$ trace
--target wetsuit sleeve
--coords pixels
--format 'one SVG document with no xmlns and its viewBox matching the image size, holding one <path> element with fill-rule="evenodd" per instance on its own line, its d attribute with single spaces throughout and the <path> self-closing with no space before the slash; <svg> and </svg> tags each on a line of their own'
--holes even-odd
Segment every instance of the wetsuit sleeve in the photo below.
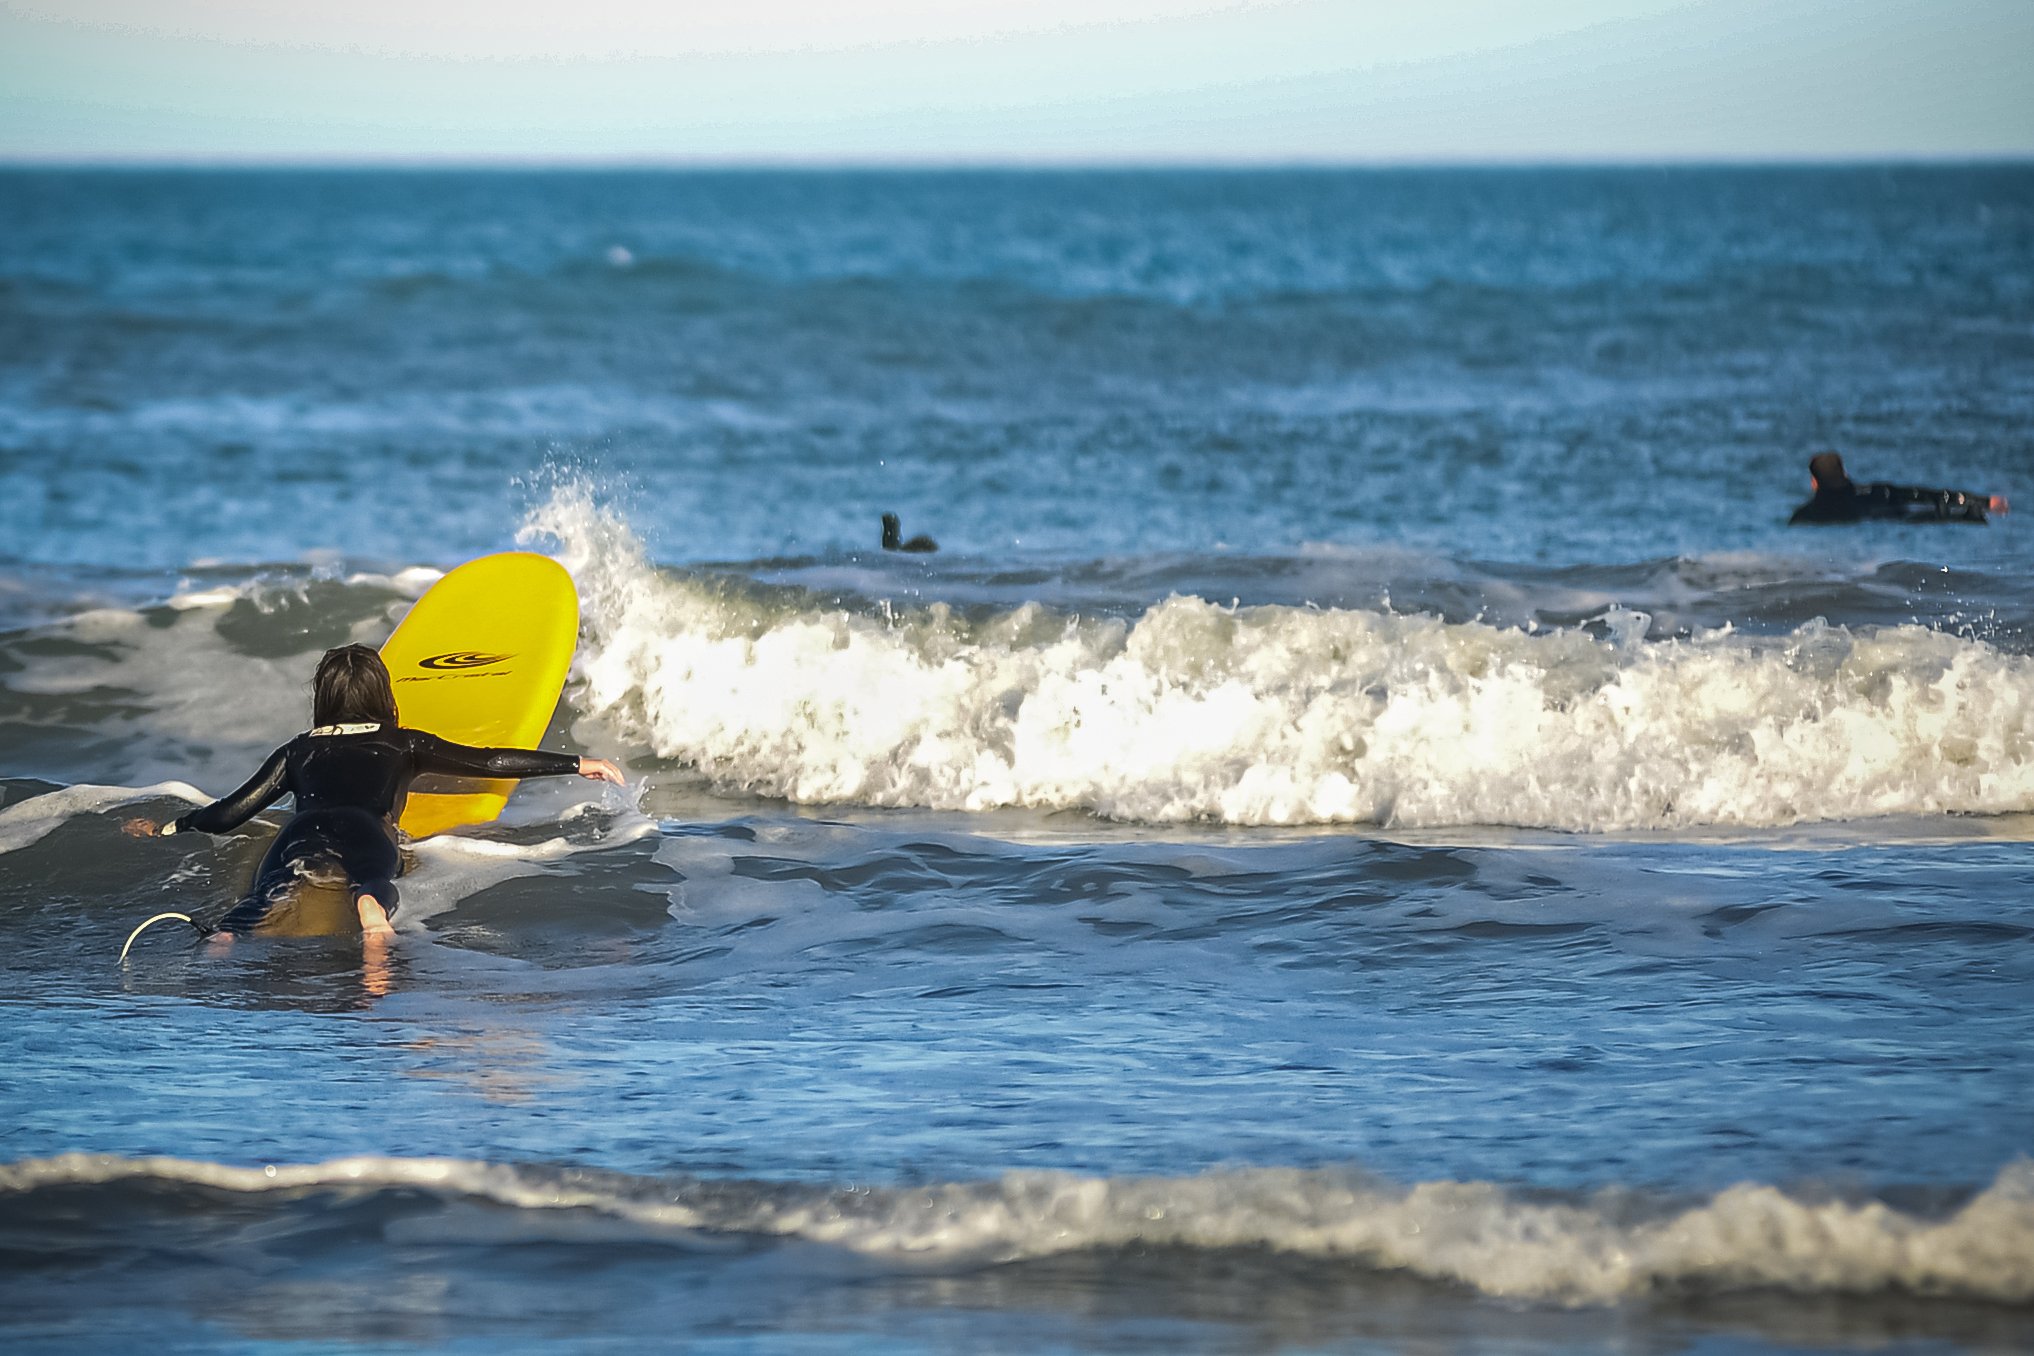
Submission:
<svg viewBox="0 0 2034 1356">
<path fill-rule="evenodd" d="M 176 832 L 195 830 L 209 834 L 220 834 L 236 828 L 280 799 L 287 790 L 287 772 L 289 745 L 274 751 L 260 768 L 246 783 L 226 797 L 178 817 L 173 823 Z"/>
<path fill-rule="evenodd" d="M 1866 495 L 1889 505 L 1921 505 L 1932 509 L 1936 518 L 1943 519 L 1962 519 L 1980 522 L 1986 521 L 1988 496 L 1953 490 L 1904 486 L 1876 483 L 1864 488 Z"/>
<path fill-rule="evenodd" d="M 581 759 L 576 755 L 539 750 L 473 747 L 454 743 L 424 732 L 407 731 L 416 768 L 420 773 L 479 778 L 519 778 L 577 774 Z"/>
</svg>

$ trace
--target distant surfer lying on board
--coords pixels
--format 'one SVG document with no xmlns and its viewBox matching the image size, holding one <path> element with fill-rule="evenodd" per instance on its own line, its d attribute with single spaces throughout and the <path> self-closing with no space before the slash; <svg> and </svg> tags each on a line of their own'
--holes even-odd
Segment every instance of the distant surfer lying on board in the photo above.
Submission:
<svg viewBox="0 0 2034 1356">
<path fill-rule="evenodd" d="M 1984 523 L 1988 512 L 2006 514 L 2009 505 L 2003 496 L 1991 496 L 1961 491 L 1901 486 L 1877 482 L 1861 485 L 1848 479 L 1840 454 L 1829 450 L 1812 457 L 1809 463 L 1814 496 L 1795 510 L 1789 524 L 1848 523 L 1869 519 L 1962 521 Z"/>
<path fill-rule="evenodd" d="M 287 794 L 295 795 L 295 812 L 266 854 L 248 896 L 222 919 L 215 931 L 230 934 L 251 930 L 303 878 L 341 873 L 353 896 L 363 931 L 369 938 L 388 938 L 397 900 L 394 878 L 402 871 L 396 827 L 414 777 L 426 773 L 469 778 L 508 779 L 571 774 L 622 785 L 622 772 L 608 760 L 540 750 L 470 747 L 400 725 L 389 672 L 378 654 L 364 645 L 349 645 L 325 653 L 313 679 L 313 728 L 273 752 L 251 779 L 227 797 L 159 826 L 147 819 L 132 819 L 123 827 L 136 836 L 166 835 L 193 829 L 212 835 L 231 831 Z"/>
</svg>

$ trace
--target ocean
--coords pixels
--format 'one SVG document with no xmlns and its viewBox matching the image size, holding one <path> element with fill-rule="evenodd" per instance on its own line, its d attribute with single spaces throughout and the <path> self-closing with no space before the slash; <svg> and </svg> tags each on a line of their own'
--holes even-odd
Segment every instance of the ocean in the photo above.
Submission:
<svg viewBox="0 0 2034 1356">
<path fill-rule="evenodd" d="M 2026 521 L 1788 527 L 1813 452 L 1841 450 L 1855 477 L 2005 495 L 2034 513 L 2034 167 L 2000 166 L 1198 172 L 5 170 L 0 181 L 0 1341 L 8 1351 L 1397 1352 L 2024 1352 L 2034 1344 L 2034 559 Z M 530 781 L 495 824 L 416 842 L 386 956 L 351 935 L 252 937 L 222 952 L 164 926 L 120 945 L 156 911 L 224 912 L 287 810 L 220 838 L 130 839 L 119 825 L 224 795 L 308 721 L 308 675 L 327 646 L 380 640 L 445 569 L 506 548 L 550 553 L 578 583 L 582 643 L 545 746 L 618 759 L 630 785 Z M 883 512 L 938 552 L 880 550 Z"/>
</svg>

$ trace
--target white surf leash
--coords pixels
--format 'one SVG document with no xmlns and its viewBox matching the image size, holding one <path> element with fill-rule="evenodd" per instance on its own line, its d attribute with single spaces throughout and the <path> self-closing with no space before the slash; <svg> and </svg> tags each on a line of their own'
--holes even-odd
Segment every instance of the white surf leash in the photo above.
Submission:
<svg viewBox="0 0 2034 1356">
<path fill-rule="evenodd" d="M 173 911 L 160 913 L 151 917 L 135 928 L 129 935 L 120 953 L 118 963 L 124 964 L 132 946 L 141 933 L 156 923 L 167 920 L 179 920 L 191 925 L 198 933 L 201 940 L 212 935 L 216 930 L 200 924 L 188 914 Z"/>
</svg>

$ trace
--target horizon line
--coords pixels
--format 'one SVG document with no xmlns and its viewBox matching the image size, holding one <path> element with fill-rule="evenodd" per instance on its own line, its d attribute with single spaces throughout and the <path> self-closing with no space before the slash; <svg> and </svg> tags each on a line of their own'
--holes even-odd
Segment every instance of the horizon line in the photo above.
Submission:
<svg viewBox="0 0 2034 1356">
<path fill-rule="evenodd" d="M 92 155 L 0 153 L 0 172 L 27 170 L 99 172 L 142 171 L 219 171 L 664 172 L 930 172 L 963 173 L 1030 172 L 1297 172 L 1423 170 L 1942 168 L 2034 166 L 2034 149 L 2007 152 L 1878 153 L 1625 156 L 1567 155 L 1241 158 L 1101 157 L 903 157 L 704 155 L 352 155 L 120 154 Z"/>
</svg>

